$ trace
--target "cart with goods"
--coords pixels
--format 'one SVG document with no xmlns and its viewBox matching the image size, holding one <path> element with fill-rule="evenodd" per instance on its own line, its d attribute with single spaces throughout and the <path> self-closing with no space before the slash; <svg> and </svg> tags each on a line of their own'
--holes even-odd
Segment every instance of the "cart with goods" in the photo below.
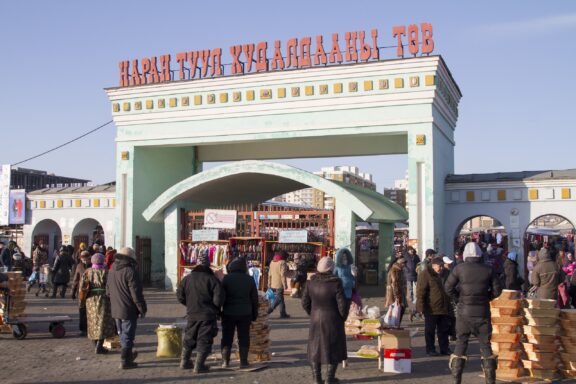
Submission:
<svg viewBox="0 0 576 384">
<path fill-rule="evenodd" d="M 26 324 L 35 323 L 49 323 L 48 331 L 56 338 L 61 338 L 65 336 L 65 331 L 64 323 L 72 319 L 68 316 L 50 316 L 38 317 L 26 316 L 24 313 L 26 306 L 25 296 L 26 294 L 26 283 L 20 272 L 7 272 L 8 277 L 8 281 L 0 284 L 0 332 L 7 333 L 11 333 L 16 339 L 21 340 L 27 337 L 27 328 Z"/>
</svg>

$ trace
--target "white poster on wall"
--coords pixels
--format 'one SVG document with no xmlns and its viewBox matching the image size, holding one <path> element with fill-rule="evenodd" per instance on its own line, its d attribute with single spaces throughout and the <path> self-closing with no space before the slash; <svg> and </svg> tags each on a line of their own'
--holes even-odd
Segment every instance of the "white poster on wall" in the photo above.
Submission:
<svg viewBox="0 0 576 384">
<path fill-rule="evenodd" d="M 204 227 L 209 228 L 236 229 L 237 211 L 235 210 L 224 210 L 206 209 L 204 212 Z"/>
<path fill-rule="evenodd" d="M 8 164 L 2 164 L 0 172 L 0 225 L 9 225 L 9 212 L 10 190 L 11 170 L 11 166 Z"/>
</svg>

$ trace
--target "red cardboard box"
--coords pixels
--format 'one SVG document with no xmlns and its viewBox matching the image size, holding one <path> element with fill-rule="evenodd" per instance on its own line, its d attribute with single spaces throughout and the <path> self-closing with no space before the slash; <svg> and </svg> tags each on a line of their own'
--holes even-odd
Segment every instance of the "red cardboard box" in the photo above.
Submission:
<svg viewBox="0 0 576 384">
<path fill-rule="evenodd" d="M 384 372 L 395 373 L 411 373 L 411 349 L 384 349 Z"/>
</svg>

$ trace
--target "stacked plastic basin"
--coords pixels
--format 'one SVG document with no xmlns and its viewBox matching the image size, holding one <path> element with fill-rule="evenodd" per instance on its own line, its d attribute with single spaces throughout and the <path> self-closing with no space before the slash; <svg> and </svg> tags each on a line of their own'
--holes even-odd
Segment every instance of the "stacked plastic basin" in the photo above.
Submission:
<svg viewBox="0 0 576 384">
<path fill-rule="evenodd" d="M 523 365 L 529 372 L 531 377 L 547 380 L 553 380 L 558 378 L 559 359 L 559 347 L 558 342 L 560 334 L 560 310 L 555 308 L 556 300 L 525 299 L 525 307 L 523 311 L 525 319 L 524 332 L 524 341 L 523 345 L 526 355 L 526 359 L 522 361 Z"/>
<path fill-rule="evenodd" d="M 521 343 L 523 318 L 522 313 L 522 302 L 519 291 L 508 290 L 504 290 L 498 299 L 494 300 L 490 303 L 491 307 L 491 315 L 493 331 L 491 340 L 492 344 L 493 353 L 498 355 L 498 364 L 496 372 L 497 378 L 505 380 L 512 380 L 524 376 L 524 370 L 521 363 L 522 352 L 523 352 Z"/>
<path fill-rule="evenodd" d="M 562 336 L 560 337 L 562 349 L 560 353 L 562 363 L 564 368 L 563 373 L 568 378 L 576 378 L 576 309 L 566 309 L 561 311 L 560 319 L 562 331 Z"/>
</svg>

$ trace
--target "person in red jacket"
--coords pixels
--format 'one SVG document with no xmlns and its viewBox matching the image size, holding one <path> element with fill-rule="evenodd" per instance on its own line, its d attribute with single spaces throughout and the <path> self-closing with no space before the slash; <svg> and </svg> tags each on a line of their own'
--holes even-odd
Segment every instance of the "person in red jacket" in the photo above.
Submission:
<svg viewBox="0 0 576 384">
<path fill-rule="evenodd" d="M 117 252 L 116 250 L 111 247 L 108 247 L 108 248 L 105 255 L 105 264 L 106 264 L 108 269 L 110 270 L 111 269 L 114 262 L 115 256 L 115 255 Z"/>
</svg>

